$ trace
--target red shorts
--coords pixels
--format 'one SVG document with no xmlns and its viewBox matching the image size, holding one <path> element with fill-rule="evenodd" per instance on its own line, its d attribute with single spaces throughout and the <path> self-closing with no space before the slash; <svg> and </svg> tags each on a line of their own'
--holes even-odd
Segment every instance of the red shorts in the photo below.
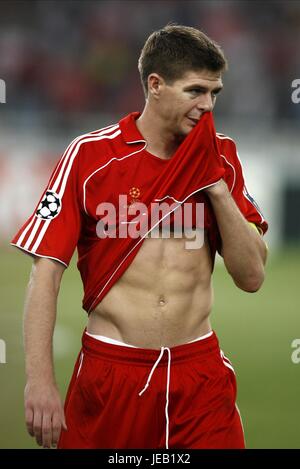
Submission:
<svg viewBox="0 0 300 469">
<path fill-rule="evenodd" d="M 191 449 L 210 448 L 245 448 L 243 429 L 239 413 L 236 404 L 236 379 L 231 363 L 220 350 L 218 340 L 214 332 L 210 337 L 190 343 L 160 350 L 133 348 L 102 342 L 83 333 L 82 350 L 77 360 L 65 402 L 65 411 L 68 430 L 62 431 L 58 448 L 117 448 L 121 449 L 136 448 L 187 448 Z"/>
</svg>

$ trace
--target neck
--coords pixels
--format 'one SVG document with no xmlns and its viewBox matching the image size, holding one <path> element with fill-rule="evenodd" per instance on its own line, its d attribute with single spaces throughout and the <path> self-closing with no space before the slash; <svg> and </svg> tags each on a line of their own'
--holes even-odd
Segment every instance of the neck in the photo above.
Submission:
<svg viewBox="0 0 300 469">
<path fill-rule="evenodd" d="M 137 119 L 136 124 L 138 129 L 147 142 L 147 151 L 163 159 L 170 159 L 177 149 L 181 141 L 172 132 L 166 120 L 162 118 L 159 114 L 149 107 L 148 103 L 147 103 L 140 117 Z"/>
</svg>

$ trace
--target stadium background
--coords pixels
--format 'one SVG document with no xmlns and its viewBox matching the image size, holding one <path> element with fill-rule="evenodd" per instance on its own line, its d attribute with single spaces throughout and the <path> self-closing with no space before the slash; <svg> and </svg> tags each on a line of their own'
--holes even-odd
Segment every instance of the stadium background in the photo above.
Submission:
<svg viewBox="0 0 300 469">
<path fill-rule="evenodd" d="M 254 295 L 244 293 L 234 287 L 221 262 L 217 263 L 214 278 L 216 300 L 212 316 L 213 327 L 217 330 L 222 348 L 234 363 L 239 383 L 238 402 L 242 414 L 248 448 L 299 448 L 300 390 L 300 364 L 292 363 L 292 341 L 300 337 L 300 215 L 300 185 L 299 130 L 300 104 L 292 103 L 292 81 L 300 77 L 300 1 L 265 2 L 231 1 L 133 1 L 0 1 L 0 78 L 6 82 L 6 104 L 0 104 L 0 245 L 1 267 L 0 339 L 6 343 L 6 363 L 0 363 L 0 448 L 37 448 L 35 442 L 26 434 L 23 411 L 24 371 L 22 341 L 22 310 L 26 285 L 32 260 L 8 245 L 10 237 L 32 211 L 56 160 L 75 136 L 114 122 L 130 111 L 143 109 L 143 97 L 136 65 L 138 53 L 146 37 L 154 30 L 172 21 L 200 28 L 222 45 L 229 62 L 229 70 L 224 78 L 225 88 L 218 100 L 215 116 L 217 130 L 233 137 L 237 142 L 250 191 L 256 198 L 270 224 L 267 240 L 270 249 L 266 280 L 262 289 Z M 82 289 L 74 257 L 71 267 L 65 273 L 59 301 L 55 346 L 56 374 L 63 395 L 80 345 L 80 335 L 85 323 L 85 314 L 81 308 Z"/>
</svg>

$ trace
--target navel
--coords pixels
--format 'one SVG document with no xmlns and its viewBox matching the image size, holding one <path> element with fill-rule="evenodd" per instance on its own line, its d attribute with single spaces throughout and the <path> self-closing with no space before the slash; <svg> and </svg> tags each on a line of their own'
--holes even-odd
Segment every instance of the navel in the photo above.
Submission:
<svg viewBox="0 0 300 469">
<path fill-rule="evenodd" d="M 159 299 L 159 304 L 160 306 L 164 306 L 166 303 L 166 301 L 164 297 L 162 295 Z"/>
</svg>

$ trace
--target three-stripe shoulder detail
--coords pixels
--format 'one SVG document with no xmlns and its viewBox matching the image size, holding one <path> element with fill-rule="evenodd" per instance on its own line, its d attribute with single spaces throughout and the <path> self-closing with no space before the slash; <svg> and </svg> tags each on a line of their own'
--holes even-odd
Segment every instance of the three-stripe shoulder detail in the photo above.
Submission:
<svg viewBox="0 0 300 469">
<path fill-rule="evenodd" d="M 62 199 L 69 176 L 76 157 L 82 144 L 94 141 L 99 141 L 103 139 L 112 139 L 118 136 L 121 132 L 118 125 L 112 125 L 99 130 L 87 133 L 76 138 L 71 142 L 62 156 L 53 174 L 45 191 L 48 190 L 54 191 Z M 52 220 L 39 218 L 34 214 L 33 214 L 16 242 L 16 246 L 29 252 L 36 253 L 37 250 Z"/>
</svg>

